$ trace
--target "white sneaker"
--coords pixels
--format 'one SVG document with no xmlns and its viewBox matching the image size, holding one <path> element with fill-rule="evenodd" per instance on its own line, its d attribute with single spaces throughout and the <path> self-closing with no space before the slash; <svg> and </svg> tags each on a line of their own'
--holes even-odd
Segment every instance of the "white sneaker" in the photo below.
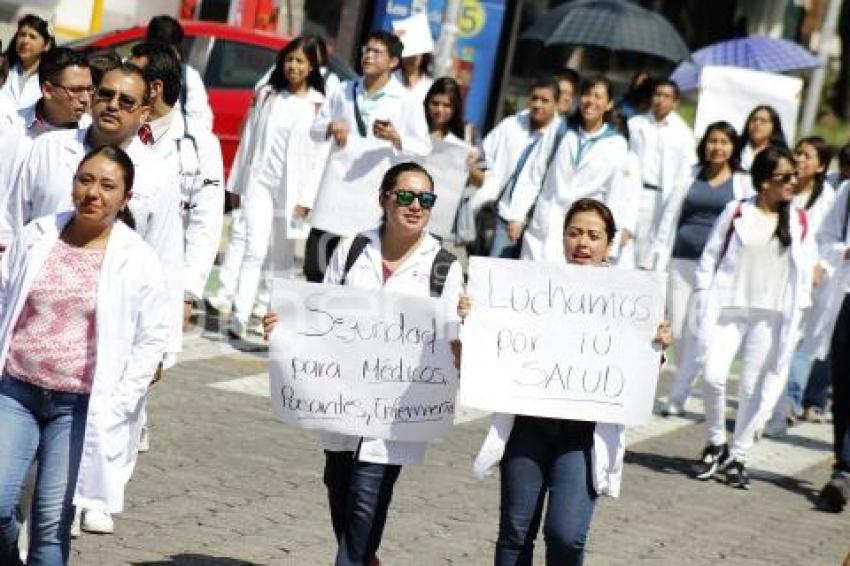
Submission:
<svg viewBox="0 0 850 566">
<path fill-rule="evenodd" d="M 89 533 L 102 534 L 112 534 L 114 531 L 114 523 L 110 514 L 101 511 L 90 509 L 86 509 L 83 513 L 81 525 L 82 530 Z"/>
<path fill-rule="evenodd" d="M 150 435 L 148 427 L 144 426 L 142 429 L 138 446 L 137 451 L 139 453 L 144 453 L 149 452 L 150 448 Z"/>
<path fill-rule="evenodd" d="M 251 316 L 257 318 L 262 319 L 268 311 L 268 305 L 263 304 L 259 303 L 254 305 L 253 310 L 252 308 Z"/>
<path fill-rule="evenodd" d="M 678 416 L 682 416 L 684 413 L 683 407 L 679 404 L 670 400 L 662 409 L 661 414 L 664 417 Z"/>
<path fill-rule="evenodd" d="M 229 314 L 232 309 L 232 302 L 224 297 L 217 295 L 213 295 L 205 299 L 206 304 L 212 307 L 221 314 Z"/>
<path fill-rule="evenodd" d="M 248 328 L 246 324 L 242 322 L 237 318 L 233 317 L 230 322 L 227 329 L 227 333 L 230 338 L 238 340 L 243 340 L 246 336 Z"/>
<path fill-rule="evenodd" d="M 70 535 L 72 539 L 79 538 L 82 534 L 81 526 L 82 510 L 80 506 L 75 507 L 75 512 L 73 520 L 71 526 Z"/>
<path fill-rule="evenodd" d="M 262 318 L 258 319 L 251 319 L 246 327 L 247 332 L 259 336 L 263 336 L 264 332 L 262 321 Z"/>
</svg>

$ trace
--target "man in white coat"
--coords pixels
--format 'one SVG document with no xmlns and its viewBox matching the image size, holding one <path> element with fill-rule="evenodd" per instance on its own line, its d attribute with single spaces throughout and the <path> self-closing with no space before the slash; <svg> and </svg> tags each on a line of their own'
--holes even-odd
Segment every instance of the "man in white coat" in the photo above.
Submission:
<svg viewBox="0 0 850 566">
<path fill-rule="evenodd" d="M 169 48 L 161 44 L 145 42 L 133 46 L 130 62 L 142 68 L 150 85 L 150 119 L 140 130 L 141 138 L 161 157 L 179 172 L 184 235 L 184 268 L 183 279 L 184 301 L 184 325 L 188 322 L 193 307 L 202 297 L 219 245 L 222 230 L 224 199 L 222 155 L 219 140 L 212 132 L 189 121 L 176 105 L 180 91 L 180 62 Z"/>
<path fill-rule="evenodd" d="M 630 149 L 637 157 L 641 165 L 642 188 L 635 235 L 635 255 L 640 258 L 649 244 L 649 239 L 658 221 L 661 210 L 678 183 L 688 176 L 691 167 L 697 161 L 693 131 L 676 112 L 680 94 L 678 85 L 673 80 L 661 79 L 655 87 L 649 112 L 632 117 L 628 122 L 630 138 Z"/>
<path fill-rule="evenodd" d="M 73 130 L 90 125 L 90 117 L 86 114 L 93 90 L 92 79 L 88 63 L 80 52 L 64 47 L 57 47 L 49 51 L 42 57 L 38 71 L 42 97 L 32 105 L 18 109 L 10 115 L 8 123 L 0 127 L 0 251 L 9 245 L 12 234 L 12 224 L 7 209 L 7 197 L 18 168 L 29 153 L 33 140 L 42 133 L 57 130 Z"/>
<path fill-rule="evenodd" d="M 329 93 L 313 123 L 310 133 L 314 140 L 321 141 L 332 138 L 336 147 L 345 147 L 349 136 L 371 137 L 389 142 L 397 155 L 424 156 L 431 152 L 430 137 L 423 106 L 407 93 L 404 86 L 390 74 L 398 66 L 403 47 L 398 37 L 386 31 L 379 30 L 371 32 L 362 48 L 361 63 L 364 76 L 343 83 L 339 89 Z M 312 228 L 306 243 L 304 271 L 308 281 L 319 282 L 323 280 L 325 268 L 339 241 L 339 235 Z"/>
</svg>

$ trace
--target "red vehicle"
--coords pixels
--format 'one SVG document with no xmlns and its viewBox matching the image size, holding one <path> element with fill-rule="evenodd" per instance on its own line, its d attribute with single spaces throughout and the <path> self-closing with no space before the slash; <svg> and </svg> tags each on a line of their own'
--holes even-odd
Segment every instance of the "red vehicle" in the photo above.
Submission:
<svg viewBox="0 0 850 566">
<path fill-rule="evenodd" d="M 214 22 L 185 20 L 181 22 L 185 32 L 183 51 L 186 61 L 200 73 L 205 83 L 214 117 L 213 129 L 221 143 L 224 158 L 225 172 L 229 172 L 240 136 L 240 129 L 251 102 L 257 81 L 274 65 L 276 54 L 288 42 L 287 38 L 265 32 L 249 30 Z M 122 57 L 128 57 L 133 46 L 144 39 L 146 26 L 142 25 L 88 37 L 71 43 L 70 47 L 94 46 L 115 48 Z M 353 71 L 337 59 L 331 58 L 329 68 L 343 80 L 354 76 Z"/>
</svg>

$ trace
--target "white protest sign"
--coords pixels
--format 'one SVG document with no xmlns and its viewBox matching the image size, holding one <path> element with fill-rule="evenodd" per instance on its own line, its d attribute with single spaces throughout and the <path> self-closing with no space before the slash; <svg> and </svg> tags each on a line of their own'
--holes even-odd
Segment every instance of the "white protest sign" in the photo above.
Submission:
<svg viewBox="0 0 850 566">
<path fill-rule="evenodd" d="M 747 117 L 755 106 L 766 104 L 772 106 L 778 113 L 787 139 L 794 140 L 802 92 L 803 82 L 801 78 L 741 68 L 724 66 L 707 66 L 702 70 L 700 91 L 695 121 L 694 133 L 697 138 L 701 137 L 707 126 L 715 121 L 724 120 L 731 123 L 740 134 Z"/>
<path fill-rule="evenodd" d="M 424 441 L 450 433 L 453 424 L 457 377 L 446 332 L 449 308 L 445 302 L 429 298 L 280 279 L 274 279 L 271 309 L 279 315 L 279 322 L 270 339 L 269 369 L 271 401 L 276 418 L 300 427 L 367 437 L 408 441 Z"/>
<path fill-rule="evenodd" d="M 366 229 L 374 227 L 380 219 L 381 211 L 378 201 L 380 184 L 383 176 L 393 163 L 394 156 L 390 142 L 369 137 L 365 138 L 359 136 L 356 131 L 349 133 L 345 147 L 341 148 L 335 144 L 331 150 L 318 191 L 315 203 L 308 217 L 308 222 L 312 227 L 342 236 L 353 236 Z"/>
<path fill-rule="evenodd" d="M 468 291 L 472 297 L 472 311 L 462 327 L 463 348 L 460 401 L 464 405 L 496 412 L 635 425 L 650 419 L 662 355 L 652 343 L 663 315 L 665 275 L 654 272 L 471 257 L 470 261 Z"/>
<path fill-rule="evenodd" d="M 429 232 L 443 238 L 451 237 L 457 211 L 466 183 L 468 172 L 466 161 L 470 150 L 465 144 L 440 140 L 432 140 L 432 152 L 426 157 L 416 159 L 429 173 L 434 180 L 435 192 L 438 196 L 437 202 L 432 212 L 428 227 Z"/>
<path fill-rule="evenodd" d="M 402 57 L 410 57 L 421 54 L 434 52 L 434 41 L 431 35 L 430 25 L 426 13 L 423 12 L 409 17 L 393 21 L 392 25 L 394 33 L 401 39 L 403 46 Z"/>
</svg>

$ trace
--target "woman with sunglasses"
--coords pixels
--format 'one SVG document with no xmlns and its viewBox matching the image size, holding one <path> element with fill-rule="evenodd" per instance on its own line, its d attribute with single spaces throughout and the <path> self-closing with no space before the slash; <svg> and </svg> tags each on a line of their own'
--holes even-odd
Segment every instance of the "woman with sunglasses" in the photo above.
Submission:
<svg viewBox="0 0 850 566">
<path fill-rule="evenodd" d="M 431 297 L 431 282 L 428 276 L 441 253 L 440 241 L 427 233 L 427 225 L 437 197 L 430 174 L 417 163 L 404 162 L 391 167 L 384 176 L 379 191 L 379 203 L 384 212 L 380 227 L 360 235 L 367 240 L 361 251 L 351 252 L 357 238 L 344 240 L 336 249 L 325 274 L 324 284 Z M 395 483 L 403 466 L 421 463 L 426 449 L 426 443 L 393 441 L 325 433 L 321 437 L 326 457 L 324 475 L 333 529 L 339 544 L 335 566 L 372 566 L 380 564 L 375 556 L 379 547 Z M 451 257 L 443 284 L 440 300 L 445 302 L 448 311 L 453 311 L 462 289 L 461 265 Z M 263 318 L 266 336 L 272 332 L 279 319 L 274 312 Z"/>
<path fill-rule="evenodd" d="M 782 393 L 790 362 L 797 341 L 802 310 L 810 305 L 810 290 L 816 253 L 815 240 L 804 211 L 792 204 L 797 179 L 794 156 L 788 149 L 769 145 L 756 156 L 749 173 L 757 195 L 747 200 L 730 202 L 717 220 L 698 264 L 695 280 L 695 301 L 699 308 L 699 356 L 704 362 L 704 392 L 707 426 L 707 444 L 697 465 L 696 479 L 707 480 L 724 471 L 727 484 L 737 488 L 748 489 L 747 455 L 757 432 L 764 424 Z M 738 393 L 738 407 L 731 449 L 727 443 L 725 424 L 727 378 L 733 359 L 740 349 L 742 363 Z"/>
<path fill-rule="evenodd" d="M 136 459 L 137 411 L 166 348 L 169 330 L 164 280 L 155 253 L 133 229 L 134 222 L 128 208 L 135 172 L 129 156 L 115 146 L 103 146 L 86 154 L 73 176 L 73 211 L 39 218 L 27 226 L 0 261 L 0 434 L 0 565 L 20 565 L 16 508 L 29 467 L 35 460 L 37 471 L 30 529 L 29 564 L 61 565 L 68 562 L 74 505 L 121 510 L 125 476 L 107 473 L 119 463 L 131 468 Z"/>
<path fill-rule="evenodd" d="M 324 84 L 320 72 L 320 49 L 318 38 L 303 35 L 291 41 L 280 52 L 267 84 L 259 89 L 244 129 L 228 181 L 228 191 L 235 195 L 243 195 L 239 215 L 234 222 L 233 233 L 221 273 L 219 291 L 207 301 L 219 311 L 233 311 L 228 333 L 232 338 L 244 339 L 253 310 L 259 310 L 263 314 L 267 307 L 268 295 L 257 297 L 264 268 L 282 276 L 292 277 L 295 270 L 295 245 L 299 230 L 312 206 L 322 167 L 326 144 L 309 139 L 309 128 L 324 100 Z"/>
<path fill-rule="evenodd" d="M 0 89 L 0 94 L 18 108 L 28 107 L 35 103 L 42 96 L 38 76 L 38 69 L 41 56 L 54 46 L 54 39 L 50 31 L 48 22 L 34 14 L 27 14 L 18 21 L 17 30 L 5 53 L 9 70 L 5 82 Z"/>
<path fill-rule="evenodd" d="M 668 288 L 666 298 L 666 311 L 670 319 L 674 336 L 677 342 L 677 372 L 662 414 L 666 416 L 682 414 L 685 402 L 690 394 L 691 385 L 699 369 L 696 356 L 695 315 L 697 310 L 691 299 L 697 265 L 715 222 L 730 201 L 752 196 L 749 176 L 742 171 L 736 157 L 739 138 L 733 126 L 724 120 L 708 125 L 697 149 L 698 163 L 693 169 L 690 178 L 678 185 L 667 199 L 661 211 L 659 222 L 651 238 L 652 243 L 639 263 L 642 268 L 668 272 Z"/>
<path fill-rule="evenodd" d="M 579 566 L 584 562 L 585 545 L 598 495 L 619 496 L 624 450 L 624 427 L 616 424 L 515 415 L 499 414 L 494 416 L 493 423 L 475 463 L 475 474 L 480 477 L 486 476 L 495 465 L 499 465 L 501 486 L 499 527 L 494 562 L 497 566 L 532 565 L 535 538 L 542 519 L 546 550 L 545 563 L 549 566 Z M 562 231 L 566 262 L 573 265 L 592 267 L 606 266 L 616 231 L 613 214 L 607 206 L 595 199 L 585 198 L 577 200 L 567 211 Z M 665 349 L 671 341 L 669 324 L 661 322 L 654 342 Z M 472 310 L 472 300 L 464 293 L 458 302 L 458 314 L 464 319 Z M 544 520 L 543 515 L 544 501 L 548 496 Z"/>
</svg>

